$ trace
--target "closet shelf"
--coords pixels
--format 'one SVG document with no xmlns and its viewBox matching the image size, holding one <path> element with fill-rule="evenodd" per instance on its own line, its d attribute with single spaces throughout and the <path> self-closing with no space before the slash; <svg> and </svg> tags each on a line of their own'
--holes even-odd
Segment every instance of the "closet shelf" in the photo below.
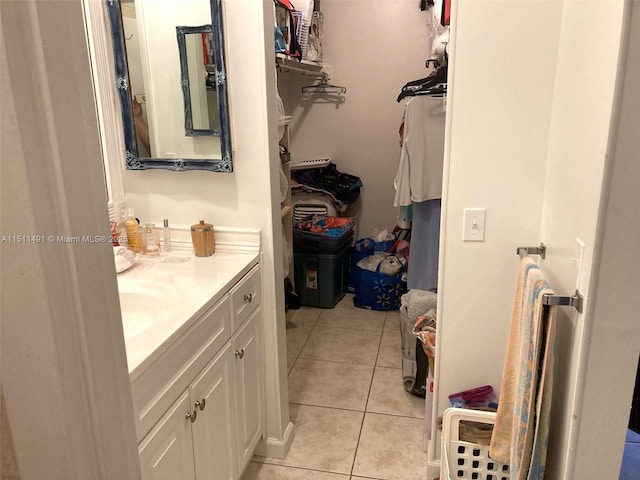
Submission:
<svg viewBox="0 0 640 480">
<path fill-rule="evenodd" d="M 295 58 L 282 54 L 276 54 L 276 62 L 280 67 L 283 72 L 292 72 L 297 74 L 322 78 L 326 80 L 331 79 L 331 67 L 324 64 L 305 60 L 299 61 Z"/>
<path fill-rule="evenodd" d="M 287 214 L 291 212 L 292 208 L 290 205 L 286 205 L 281 208 L 281 218 L 284 218 Z"/>
</svg>

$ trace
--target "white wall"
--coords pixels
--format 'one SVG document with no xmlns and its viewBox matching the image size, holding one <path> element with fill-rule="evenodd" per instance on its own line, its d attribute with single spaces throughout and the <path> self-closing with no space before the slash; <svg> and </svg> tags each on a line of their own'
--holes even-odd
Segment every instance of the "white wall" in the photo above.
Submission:
<svg viewBox="0 0 640 480">
<path fill-rule="evenodd" d="M 577 287 L 586 297 L 586 307 L 588 307 L 600 196 L 612 116 L 623 8 L 623 2 L 606 2 L 604 8 L 602 3 L 564 1 L 563 6 L 556 77 L 546 170 L 541 238 L 548 247 L 548 254 L 544 262 L 544 268 L 554 287 L 560 294 L 572 294 Z M 557 365 L 555 381 L 549 461 L 549 477 L 554 478 L 572 477 L 571 467 L 576 451 L 571 449 L 580 421 L 590 421 L 581 417 L 578 403 L 582 394 L 581 377 L 585 372 L 585 348 L 592 320 L 589 312 L 579 315 L 575 310 L 563 308 L 558 310 L 557 347 Z M 584 259 L 581 273 L 575 260 L 576 238 L 580 238 L 585 244 Z M 593 58 L 600 58 L 598 69 L 593 67 Z"/>
<path fill-rule="evenodd" d="M 0 31 L 1 173 L 0 178 L 1 234 L 30 240 L 21 243 L 3 242 L 0 252 L 2 300 L 0 304 L 1 332 L 2 391 L 9 420 L 20 477 L 77 480 L 140 479 L 131 395 L 119 307 L 112 248 L 108 243 L 65 243 L 56 241 L 55 236 L 104 235 L 109 229 L 99 135 L 81 0 L 58 2 L 0 2 Z M 2 457 L 1 477 L 10 474 Z"/>
<path fill-rule="evenodd" d="M 359 200 L 354 209 L 359 215 L 359 236 L 369 236 L 373 228 L 392 229 L 396 224 L 397 209 L 393 205 L 394 191 L 393 182 L 397 169 L 399 154 L 398 134 L 402 113 L 402 103 L 397 103 L 396 99 L 404 83 L 426 76 L 425 60 L 431 56 L 427 49 L 426 13 L 419 10 L 417 1 L 412 0 L 321 0 L 321 10 L 324 15 L 324 63 L 331 66 L 332 77 L 329 83 L 346 87 L 345 103 L 341 105 L 307 101 L 301 104 L 300 87 L 312 83 L 312 79 L 284 73 L 280 75 L 281 92 L 287 113 L 293 115 L 291 131 L 291 150 L 293 158 L 315 158 L 326 155 L 331 156 L 340 171 L 359 176 L 364 184 Z"/>
<path fill-rule="evenodd" d="M 561 10 L 560 3 L 546 3 L 543 9 L 538 2 L 492 2 L 458 2 L 454 15 L 452 57 L 449 86 L 447 142 L 445 146 L 445 184 L 439 291 L 438 345 L 442 345 L 436 366 L 438 396 L 435 410 L 439 416 L 448 405 L 447 394 L 488 383 L 499 391 L 519 261 L 515 248 L 520 245 L 535 245 L 539 244 L 546 157 L 551 115 Z M 485 242 L 462 242 L 463 209 L 469 207 L 486 207 L 486 225 Z M 439 457 L 438 449 L 430 453 Z"/>
<path fill-rule="evenodd" d="M 445 215 L 440 290 L 437 377 L 437 415 L 448 406 L 448 393 L 487 383 L 499 389 L 519 259 L 515 253 L 516 246 L 547 243 L 548 257 L 541 263 L 557 292 L 573 294 L 577 283 L 577 270 L 572 261 L 576 236 L 586 243 L 580 287 L 584 295 L 589 290 L 597 217 L 611 115 L 622 18 L 622 2 L 610 2 L 604 7 L 593 2 L 458 2 L 454 7 L 453 71 L 450 75 L 450 90 L 448 130 Z M 585 352 L 579 346 L 586 341 L 588 314 L 579 315 L 570 309 L 559 309 L 556 381 L 549 461 L 550 478 L 571 478 L 571 444 L 580 420 L 575 404 Z M 487 207 L 486 240 L 482 243 L 462 243 L 462 210 L 466 207 Z M 594 69 L 593 58 L 603 59 Z"/>
<path fill-rule="evenodd" d="M 175 172 L 163 170 L 125 171 L 125 188 L 128 204 L 135 208 L 135 212 L 142 222 L 152 222 L 160 226 L 163 218 L 167 218 L 171 225 L 191 225 L 202 219 L 217 226 L 253 228 L 261 230 L 265 330 L 267 405 L 267 435 L 274 438 L 281 437 L 288 423 L 288 410 L 286 378 L 285 330 L 281 248 L 273 248 L 281 242 L 278 171 L 270 168 L 270 162 L 278 166 L 275 100 L 275 78 L 271 28 L 265 30 L 263 8 L 271 15 L 272 2 L 264 0 L 261 5 L 252 0 L 228 0 L 223 2 L 226 44 L 234 171 L 228 174 L 199 171 Z"/>
<path fill-rule="evenodd" d="M 613 131 L 611 144 L 607 154 L 610 161 L 606 174 L 607 188 L 603 194 L 604 199 L 596 250 L 600 255 L 597 280 L 591 284 L 593 317 L 590 338 L 585 347 L 589 355 L 584 369 L 590 374 L 586 377 L 579 414 L 586 421 L 581 424 L 575 443 L 576 461 L 573 478 L 617 478 L 627 427 L 640 347 L 640 324 L 637 320 L 637 313 L 640 309 L 640 298 L 637 294 L 640 281 L 640 251 L 637 247 L 640 236 L 640 224 L 632 220 L 640 209 L 640 196 L 637 191 L 640 178 L 640 164 L 637 160 L 640 144 L 638 133 L 640 101 L 640 66 L 637 61 L 640 51 L 640 4 L 634 2 L 632 7 L 630 41 L 626 62 L 626 75 L 621 75 L 619 87 L 621 95 L 618 99 L 619 129 Z"/>
</svg>

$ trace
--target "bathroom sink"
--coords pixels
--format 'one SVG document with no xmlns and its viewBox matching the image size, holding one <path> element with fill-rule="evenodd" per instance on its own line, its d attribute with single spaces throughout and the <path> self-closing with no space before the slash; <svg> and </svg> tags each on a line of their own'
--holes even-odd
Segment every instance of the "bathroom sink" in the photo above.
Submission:
<svg viewBox="0 0 640 480">
<path fill-rule="evenodd" d="M 124 335 L 126 341 L 139 335 L 160 322 L 170 318 L 175 313 L 178 303 L 178 295 L 173 289 L 161 283 L 157 282 L 139 279 L 118 279 L 118 285 Z"/>
</svg>

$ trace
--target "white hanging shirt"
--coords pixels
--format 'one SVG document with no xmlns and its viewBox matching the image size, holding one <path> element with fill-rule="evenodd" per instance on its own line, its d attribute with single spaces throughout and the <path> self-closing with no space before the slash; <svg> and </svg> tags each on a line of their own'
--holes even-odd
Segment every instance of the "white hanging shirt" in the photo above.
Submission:
<svg viewBox="0 0 640 480">
<path fill-rule="evenodd" d="M 394 182 L 396 193 L 394 200 L 394 206 L 406 206 L 412 203 L 441 198 L 442 194 L 442 183 L 444 148 L 445 116 L 442 98 L 423 95 L 412 97 L 408 100 L 405 109 L 403 141 L 397 173 Z"/>
</svg>

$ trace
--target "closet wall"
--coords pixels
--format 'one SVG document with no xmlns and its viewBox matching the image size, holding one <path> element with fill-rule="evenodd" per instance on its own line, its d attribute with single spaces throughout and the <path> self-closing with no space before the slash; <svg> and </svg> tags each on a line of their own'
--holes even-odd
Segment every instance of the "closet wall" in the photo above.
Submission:
<svg viewBox="0 0 640 480">
<path fill-rule="evenodd" d="M 395 102 L 400 90 L 407 81 L 425 77 L 428 73 L 424 65 L 427 58 L 427 40 L 426 13 L 420 11 L 416 0 L 375 0 L 364 2 L 360 0 L 321 0 L 321 10 L 324 15 L 324 63 L 331 65 L 332 77 L 328 83 L 347 87 L 344 104 L 324 103 L 317 97 L 302 99 L 301 86 L 312 84 L 312 79 L 291 73 L 280 74 L 279 84 L 287 113 L 293 117 L 291 126 L 292 154 L 294 158 L 316 158 L 320 156 L 331 156 L 340 171 L 359 176 L 364 184 L 359 200 L 352 208 L 359 216 L 359 236 L 370 235 L 373 228 L 392 229 L 396 224 L 397 209 L 393 205 L 394 190 L 393 183 L 400 153 L 398 134 L 402 112 L 402 103 Z"/>
</svg>

